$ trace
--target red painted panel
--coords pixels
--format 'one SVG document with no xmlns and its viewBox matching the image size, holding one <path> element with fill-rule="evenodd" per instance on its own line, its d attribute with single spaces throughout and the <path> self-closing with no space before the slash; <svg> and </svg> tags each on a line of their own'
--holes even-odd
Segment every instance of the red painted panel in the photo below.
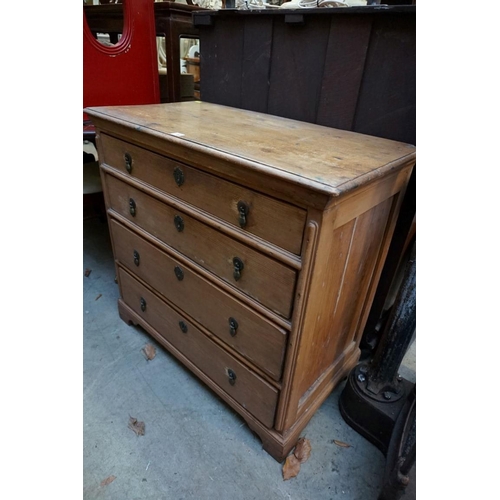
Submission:
<svg viewBox="0 0 500 500">
<path fill-rule="evenodd" d="M 155 32 L 154 5 L 153 0 L 123 0 L 124 18 L 123 34 L 119 42 L 111 47 L 104 46 L 94 38 L 90 30 L 84 12 L 83 15 L 83 107 L 106 105 L 124 105 L 160 103 L 158 68 Z"/>
</svg>

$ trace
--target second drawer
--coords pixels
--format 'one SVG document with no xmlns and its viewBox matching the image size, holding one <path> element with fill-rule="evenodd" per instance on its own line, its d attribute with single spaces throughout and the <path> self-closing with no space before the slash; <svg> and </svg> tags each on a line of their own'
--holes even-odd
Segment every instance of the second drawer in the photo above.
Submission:
<svg viewBox="0 0 500 500">
<path fill-rule="evenodd" d="M 286 340 L 286 332 L 282 330 L 200 276 L 190 270 L 162 251 L 116 221 L 111 218 L 110 227 L 115 255 L 119 262 L 151 286 L 222 340 L 278 381 L 281 376 Z"/>
<path fill-rule="evenodd" d="M 194 261 L 198 264 L 249 295 L 270 309 L 288 319 L 291 315 L 296 276 L 296 271 L 241 243 L 130 185 L 106 173 L 105 182 L 109 206 L 118 213 Z"/>
</svg>

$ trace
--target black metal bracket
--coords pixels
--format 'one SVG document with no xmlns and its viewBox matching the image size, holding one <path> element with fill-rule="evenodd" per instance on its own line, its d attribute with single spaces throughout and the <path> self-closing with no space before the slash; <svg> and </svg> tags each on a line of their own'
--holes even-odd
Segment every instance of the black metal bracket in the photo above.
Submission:
<svg viewBox="0 0 500 500">
<path fill-rule="evenodd" d="M 303 15 L 301 14 L 285 14 L 285 18 L 284 20 L 285 24 L 296 25 L 303 25 L 305 24 L 305 20 Z"/>
<path fill-rule="evenodd" d="M 193 26 L 195 27 L 204 26 L 211 26 L 214 24 L 214 20 L 212 15 L 200 15 L 196 12 L 193 12 L 192 17 Z"/>
</svg>

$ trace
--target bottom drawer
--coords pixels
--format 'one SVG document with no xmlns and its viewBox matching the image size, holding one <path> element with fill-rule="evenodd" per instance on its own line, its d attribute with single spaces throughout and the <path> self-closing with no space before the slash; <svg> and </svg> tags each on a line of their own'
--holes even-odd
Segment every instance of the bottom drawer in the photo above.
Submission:
<svg viewBox="0 0 500 500">
<path fill-rule="evenodd" d="M 165 302 L 142 285 L 125 270 L 119 267 L 119 278 L 121 293 L 124 302 L 211 379 L 223 390 L 269 428 L 273 428 L 275 411 L 277 403 L 278 391 L 218 346 L 184 317 L 176 312 Z"/>
</svg>

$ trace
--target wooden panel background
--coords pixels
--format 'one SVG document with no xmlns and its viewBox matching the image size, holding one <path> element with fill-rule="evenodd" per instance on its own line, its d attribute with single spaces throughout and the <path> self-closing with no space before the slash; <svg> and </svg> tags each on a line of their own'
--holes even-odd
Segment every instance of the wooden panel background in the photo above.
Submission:
<svg viewBox="0 0 500 500">
<path fill-rule="evenodd" d="M 199 29 L 203 53 L 201 59 L 201 69 L 203 84 L 201 95 L 203 101 L 248 109 L 327 126 L 349 130 L 415 144 L 416 56 L 416 7 L 389 7 L 382 11 L 378 9 L 349 9 L 352 14 L 339 13 L 339 9 L 325 9 L 318 13 L 302 13 L 303 23 L 288 23 L 286 13 L 260 13 L 240 11 L 199 12 L 193 14 L 194 23 Z M 207 25 L 207 16 L 212 19 Z"/>
<path fill-rule="evenodd" d="M 270 63 L 270 75 L 267 113 L 293 119 L 315 123 L 319 97 L 330 24 L 329 17 L 316 19 L 314 23 L 307 23 L 297 26 L 284 23 L 279 17 L 274 19 L 272 53 Z"/>
<path fill-rule="evenodd" d="M 321 125 L 348 130 L 353 130 L 353 125 L 360 88 L 362 81 L 368 47 L 370 40 L 372 20 L 365 17 L 345 16 L 341 18 L 332 17 L 331 23 L 320 98 L 316 122 Z M 344 40 L 350 40 L 347 45 Z"/>
<path fill-rule="evenodd" d="M 203 30 L 203 38 L 200 33 L 200 50 L 204 52 L 200 56 L 201 94 L 204 101 L 240 108 L 241 106 L 242 70 L 244 23 L 243 19 L 231 21 L 224 26 L 224 36 L 217 30 Z"/>
<path fill-rule="evenodd" d="M 273 32 L 273 19 L 268 17 L 259 18 L 252 18 L 252 22 L 247 22 L 244 26 L 244 39 L 242 69 L 241 108 L 261 112 L 267 112 L 268 106 L 268 91 Z"/>
</svg>

